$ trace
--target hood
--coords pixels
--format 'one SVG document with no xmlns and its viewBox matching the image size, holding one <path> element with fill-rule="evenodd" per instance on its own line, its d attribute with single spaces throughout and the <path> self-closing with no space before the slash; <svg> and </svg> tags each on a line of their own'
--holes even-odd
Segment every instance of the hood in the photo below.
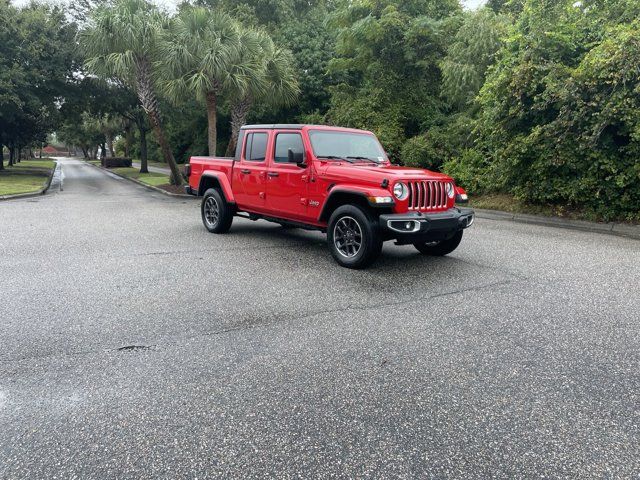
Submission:
<svg viewBox="0 0 640 480">
<path fill-rule="evenodd" d="M 391 184 L 400 180 L 435 180 L 452 181 L 451 177 L 444 174 L 424 169 L 387 165 L 376 166 L 365 163 L 357 164 L 333 163 L 329 163 L 323 174 L 335 179 L 351 179 L 361 181 L 371 181 L 372 183 L 379 184 L 386 178 Z"/>
</svg>

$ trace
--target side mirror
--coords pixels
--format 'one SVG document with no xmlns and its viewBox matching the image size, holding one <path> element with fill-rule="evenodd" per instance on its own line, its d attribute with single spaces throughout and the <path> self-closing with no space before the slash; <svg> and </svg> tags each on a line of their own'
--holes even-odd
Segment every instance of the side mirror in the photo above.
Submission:
<svg viewBox="0 0 640 480">
<path fill-rule="evenodd" d="M 304 156 L 303 152 L 295 152 L 291 149 L 288 149 L 288 163 L 296 164 L 296 165 L 301 168 L 305 168 L 308 166 L 307 165 L 304 161 Z"/>
</svg>

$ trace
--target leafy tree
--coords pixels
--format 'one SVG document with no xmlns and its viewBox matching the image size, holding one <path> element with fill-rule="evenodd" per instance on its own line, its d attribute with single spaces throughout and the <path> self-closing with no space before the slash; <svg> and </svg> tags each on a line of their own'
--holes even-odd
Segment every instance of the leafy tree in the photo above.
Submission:
<svg viewBox="0 0 640 480">
<path fill-rule="evenodd" d="M 348 3 L 342 0 L 197 0 L 196 3 L 225 11 L 240 22 L 245 27 L 251 27 L 267 31 L 277 46 L 290 51 L 293 57 L 293 73 L 298 81 L 300 92 L 295 103 L 289 106 L 279 107 L 256 100 L 253 110 L 248 114 L 259 123 L 277 122 L 287 118 L 290 122 L 301 121 L 308 122 L 313 121 L 320 122 L 329 107 L 330 95 L 329 88 L 331 80 L 327 73 L 329 61 L 334 57 L 336 32 L 336 28 L 327 28 L 325 22 L 331 12 Z"/>
<path fill-rule="evenodd" d="M 104 135 L 100 128 L 98 119 L 94 118 L 88 112 L 83 112 L 78 118 L 74 118 L 73 122 L 70 121 L 65 123 L 59 128 L 57 133 L 59 139 L 68 145 L 80 148 L 85 158 L 94 160 L 97 156 L 97 145 L 104 143 Z"/>
<path fill-rule="evenodd" d="M 217 147 L 217 124 L 218 102 L 221 94 L 231 91 L 242 91 L 246 89 L 249 78 L 255 75 L 260 66 L 255 59 L 256 55 L 241 55 L 242 49 L 251 49 L 257 52 L 259 48 L 256 37 L 246 35 L 242 36 L 238 25 L 231 17 L 224 13 L 200 7 L 182 9 L 161 42 L 161 49 L 166 80 L 163 83 L 166 94 L 174 100 L 184 99 L 185 94 L 192 94 L 206 103 L 208 119 L 208 143 L 210 155 L 215 155 Z"/>
<path fill-rule="evenodd" d="M 256 102 L 261 102 L 269 107 L 274 108 L 291 105 L 299 93 L 299 88 L 293 65 L 294 60 L 290 52 L 275 45 L 271 38 L 263 31 L 250 29 L 243 32 L 241 36 L 241 55 L 255 56 L 256 57 L 247 61 L 256 66 L 252 75 L 247 78 L 247 82 L 244 87 L 234 92 L 231 101 L 231 137 L 227 149 L 227 155 L 232 155 L 235 150 L 238 136 L 241 126 L 245 124 L 247 116 Z M 255 51 L 251 46 L 256 43 L 260 46 Z M 248 40 L 250 48 L 243 47 Z"/>
<path fill-rule="evenodd" d="M 328 64 L 335 84 L 331 89 L 331 106 L 326 119 L 332 123 L 374 130 L 391 155 L 397 158 L 404 140 L 425 130 L 437 120 L 442 111 L 443 105 L 439 95 L 441 76 L 439 65 L 445 50 L 445 41 L 452 33 L 458 23 L 457 16 L 461 11 L 458 1 L 441 1 L 418 0 L 409 2 L 360 0 L 349 4 L 332 15 L 330 25 L 338 30 L 337 57 Z"/>
<path fill-rule="evenodd" d="M 167 17 L 145 0 L 117 0 L 111 7 L 101 6 L 92 12 L 90 26 L 81 32 L 80 40 L 88 56 L 85 64 L 89 71 L 106 78 L 115 77 L 135 88 L 141 105 L 147 114 L 162 152 L 165 161 L 172 171 L 172 182 L 177 185 L 183 185 L 183 178 L 176 163 L 165 133 L 155 86 L 157 73 L 154 62 L 157 57 L 159 36 L 167 24 Z"/>
<path fill-rule="evenodd" d="M 75 26 L 67 22 L 64 13 L 60 8 L 34 4 L 18 9 L 5 0 L 0 1 L 0 15 L 3 20 L 3 26 L 0 30 L 0 151 L 3 144 L 8 145 L 10 153 L 9 166 L 20 159 L 20 150 L 37 142 L 44 142 L 47 134 L 59 121 L 58 106 L 67 91 L 67 85 L 76 66 L 72 40 L 75 34 Z M 4 164 L 0 162 L 0 169 L 4 168 Z"/>
<path fill-rule="evenodd" d="M 509 15 L 513 17 L 517 17 L 522 11 L 524 7 L 525 0 L 488 0 L 485 5 L 492 10 L 497 14 L 505 14 Z"/>
<path fill-rule="evenodd" d="M 638 152 L 637 118 L 639 79 L 637 68 L 640 57 L 638 21 L 629 24 L 619 15 L 621 5 L 605 2 L 585 6 L 568 1 L 550 3 L 530 0 L 526 3 L 522 14 L 514 26 L 497 66 L 489 75 L 480 95 L 479 138 L 478 148 L 494 172 L 494 184 L 530 202 L 581 205 L 602 216 L 622 215 L 633 219 L 640 208 L 640 179 L 636 160 Z M 601 30 L 603 23 L 609 24 L 606 31 Z"/>
<path fill-rule="evenodd" d="M 442 63 L 443 85 L 443 92 L 445 96 L 452 104 L 463 108 L 469 105 L 474 99 L 484 83 L 486 70 L 494 63 L 495 56 L 502 45 L 506 35 L 508 23 L 505 17 L 497 15 L 489 8 L 483 8 L 476 11 L 467 13 L 462 24 L 447 49 L 447 53 Z"/>
</svg>

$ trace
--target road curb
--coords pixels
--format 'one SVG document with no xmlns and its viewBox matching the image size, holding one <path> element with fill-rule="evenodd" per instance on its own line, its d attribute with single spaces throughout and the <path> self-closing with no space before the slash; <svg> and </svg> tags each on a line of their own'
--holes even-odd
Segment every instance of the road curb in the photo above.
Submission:
<svg viewBox="0 0 640 480">
<path fill-rule="evenodd" d="M 33 192 L 24 193 L 9 195 L 0 195 L 0 201 L 29 198 L 40 196 L 45 194 L 50 187 L 51 183 L 56 171 L 60 166 L 58 162 L 54 160 L 54 167 L 50 170 L 49 175 L 43 187 L 37 191 Z"/>
<path fill-rule="evenodd" d="M 599 223 L 580 220 L 574 220 L 557 217 L 550 217 L 539 215 L 524 214 L 491 210 L 479 209 L 475 208 L 477 218 L 483 218 L 495 220 L 510 221 L 521 223 L 540 225 L 552 227 L 577 230 L 621 236 L 637 239 L 640 239 L 640 225 L 636 225 L 616 223 L 611 222 L 607 223 Z"/>
<path fill-rule="evenodd" d="M 146 188 L 152 191 L 158 192 L 171 197 L 177 198 L 190 199 L 194 199 L 195 197 L 191 195 L 185 194 L 178 194 L 172 193 L 157 187 L 149 185 L 132 178 L 124 176 L 110 170 L 99 165 L 97 165 L 84 161 L 85 164 L 90 165 L 94 167 L 131 182 Z"/>
</svg>

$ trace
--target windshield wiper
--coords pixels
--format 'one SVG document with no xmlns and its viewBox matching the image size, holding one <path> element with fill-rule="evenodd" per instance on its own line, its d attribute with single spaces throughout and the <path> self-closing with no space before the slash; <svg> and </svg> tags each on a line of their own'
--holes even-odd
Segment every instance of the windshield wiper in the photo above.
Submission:
<svg viewBox="0 0 640 480">
<path fill-rule="evenodd" d="M 368 161 L 372 163 L 376 164 L 380 163 L 375 160 L 368 157 L 358 156 L 348 156 L 347 159 L 364 160 Z"/>
<path fill-rule="evenodd" d="M 328 155 L 320 155 L 322 156 L 317 156 L 318 159 L 325 159 L 342 161 L 346 161 L 350 163 L 355 163 L 348 156 L 347 158 L 338 156 Z"/>
</svg>

